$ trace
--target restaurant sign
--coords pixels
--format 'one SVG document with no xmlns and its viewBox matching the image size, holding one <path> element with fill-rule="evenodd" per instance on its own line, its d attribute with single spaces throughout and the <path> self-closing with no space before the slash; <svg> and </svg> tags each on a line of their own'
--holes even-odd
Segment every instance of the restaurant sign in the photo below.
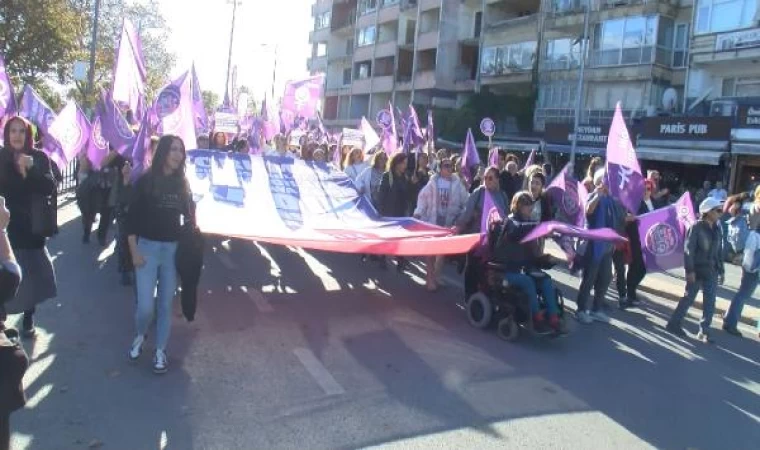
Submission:
<svg viewBox="0 0 760 450">
<path fill-rule="evenodd" d="M 739 111 L 738 115 L 739 119 L 739 128 L 760 128 L 760 106 L 743 105 L 739 107 Z"/>
<path fill-rule="evenodd" d="M 582 124 L 578 126 L 577 145 L 587 147 L 593 147 L 606 148 L 609 131 L 609 125 L 598 125 Z M 573 139 L 573 131 L 572 124 L 562 123 L 547 123 L 545 127 L 545 138 L 546 142 L 557 144 L 570 145 Z"/>
<path fill-rule="evenodd" d="M 731 118 L 727 117 L 652 117 L 644 119 L 643 124 L 642 137 L 649 139 L 676 140 L 700 140 L 729 141 L 731 133 Z"/>
</svg>

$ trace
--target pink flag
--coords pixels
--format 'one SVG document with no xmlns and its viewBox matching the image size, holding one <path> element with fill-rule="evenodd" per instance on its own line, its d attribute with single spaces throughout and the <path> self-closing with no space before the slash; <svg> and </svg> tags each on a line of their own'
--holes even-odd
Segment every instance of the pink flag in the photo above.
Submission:
<svg viewBox="0 0 760 450">
<path fill-rule="evenodd" d="M 376 147 L 379 142 L 380 144 L 380 139 L 376 132 L 367 120 L 366 117 L 362 117 L 361 124 L 360 128 L 365 138 L 365 142 L 364 151 L 367 152 L 372 149 Z"/>
<path fill-rule="evenodd" d="M 317 110 L 317 104 L 323 95 L 324 79 L 324 75 L 320 75 L 297 81 L 290 81 L 286 84 L 285 91 L 282 101 L 282 111 L 292 118 L 299 117 L 310 119 L 315 117 Z"/>
<path fill-rule="evenodd" d="M 197 147 L 195 127 L 195 116 L 193 108 L 191 89 L 191 75 L 187 71 L 162 89 L 156 98 L 154 107 L 159 119 L 159 133 L 176 135 L 182 139 L 186 149 L 193 149 Z"/>
<path fill-rule="evenodd" d="M 90 125 L 85 115 L 78 106 L 74 100 L 67 103 L 60 113 L 52 123 L 48 131 L 49 137 L 56 140 L 60 148 L 60 152 L 65 162 L 67 163 L 73 160 L 84 147 L 90 134 Z"/>
<path fill-rule="evenodd" d="M 471 129 L 468 129 L 462 157 L 462 174 L 468 184 L 472 184 L 473 175 L 473 171 L 481 162 L 477 150 Z"/>
<path fill-rule="evenodd" d="M 606 168 L 610 194 L 615 198 L 632 213 L 636 214 L 643 198 L 644 190 L 644 178 L 622 114 L 620 103 L 618 101 L 610 129 L 607 146 L 606 157 L 607 155 Z"/>
<path fill-rule="evenodd" d="M 143 101 L 147 77 L 140 38 L 134 26 L 128 19 L 124 19 L 113 71 L 113 79 L 112 96 L 115 101 L 126 105 L 131 109 L 136 119 L 142 119 Z"/>
</svg>

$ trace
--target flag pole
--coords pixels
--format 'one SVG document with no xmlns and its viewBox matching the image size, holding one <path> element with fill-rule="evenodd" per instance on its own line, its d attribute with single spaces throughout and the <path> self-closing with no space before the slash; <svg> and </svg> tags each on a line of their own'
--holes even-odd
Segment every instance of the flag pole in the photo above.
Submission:
<svg viewBox="0 0 760 450">
<path fill-rule="evenodd" d="M 232 20 L 231 24 L 230 35 L 230 40 L 228 54 L 228 59 L 226 80 L 225 89 L 226 97 L 232 101 L 230 95 L 229 86 L 231 70 L 231 63 L 234 34 L 235 23 L 236 15 L 236 10 L 240 0 L 232 0 L 233 8 Z"/>
<path fill-rule="evenodd" d="M 586 59 L 590 10 L 590 3 L 586 1 L 584 15 L 584 32 L 581 38 L 579 78 L 578 77 L 577 98 L 571 146 L 570 161 L 574 174 L 575 159 L 577 143 L 577 136 L 584 95 L 583 93 L 584 89 L 585 63 Z"/>
<path fill-rule="evenodd" d="M 99 21 L 100 7 L 100 0 L 96 0 L 94 7 L 94 14 L 92 32 L 90 47 L 90 56 L 88 76 L 88 80 L 86 88 L 86 98 L 89 99 L 89 97 L 92 93 L 94 87 L 95 65 Z"/>
</svg>

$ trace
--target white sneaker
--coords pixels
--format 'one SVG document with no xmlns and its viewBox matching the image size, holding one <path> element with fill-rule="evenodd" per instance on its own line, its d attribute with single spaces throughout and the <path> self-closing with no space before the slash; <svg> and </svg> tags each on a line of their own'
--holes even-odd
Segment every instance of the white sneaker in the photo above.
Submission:
<svg viewBox="0 0 760 450">
<path fill-rule="evenodd" d="M 576 312 L 576 319 L 580 322 L 584 324 L 590 324 L 594 321 L 590 315 L 589 311 L 579 311 L 581 312 Z"/>
<path fill-rule="evenodd" d="M 156 349 L 156 354 L 155 352 L 153 371 L 157 374 L 162 374 L 167 372 L 168 368 L 168 364 L 167 357 L 165 351 L 160 349 Z"/>
<path fill-rule="evenodd" d="M 136 361 L 141 354 L 143 345 L 145 340 L 145 336 L 139 335 L 133 340 L 129 353 L 129 359 L 132 361 Z"/>
<path fill-rule="evenodd" d="M 610 322 L 610 318 L 604 312 L 600 310 L 601 311 L 593 311 L 589 314 L 592 320 L 604 323 L 608 323 Z"/>
</svg>

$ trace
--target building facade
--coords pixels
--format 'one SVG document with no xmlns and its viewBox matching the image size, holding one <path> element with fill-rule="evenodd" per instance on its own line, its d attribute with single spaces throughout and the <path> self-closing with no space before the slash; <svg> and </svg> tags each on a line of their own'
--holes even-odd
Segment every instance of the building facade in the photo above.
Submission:
<svg viewBox="0 0 760 450">
<path fill-rule="evenodd" d="M 760 0 L 318 0 L 312 9 L 316 25 L 311 37 L 314 51 L 308 69 L 327 73 L 323 116 L 331 126 L 354 126 L 362 116 L 372 117 L 391 102 L 402 107 L 409 103 L 446 108 L 460 107 L 473 92 L 535 96 L 534 129 L 543 136 L 545 153 L 558 155 L 557 164 L 569 153 L 573 122 L 580 98 L 580 110 L 577 153 L 589 157 L 605 150 L 597 135 L 607 127 L 619 100 L 637 142 L 639 158 L 646 167 L 670 169 L 690 163 L 689 177 L 725 181 L 738 188 L 760 176 L 760 103 L 752 100 L 760 98 Z M 708 135 L 698 133 L 668 134 L 682 124 L 688 130 L 709 130 Z M 678 117 L 703 117 L 680 121 Z"/>
</svg>

